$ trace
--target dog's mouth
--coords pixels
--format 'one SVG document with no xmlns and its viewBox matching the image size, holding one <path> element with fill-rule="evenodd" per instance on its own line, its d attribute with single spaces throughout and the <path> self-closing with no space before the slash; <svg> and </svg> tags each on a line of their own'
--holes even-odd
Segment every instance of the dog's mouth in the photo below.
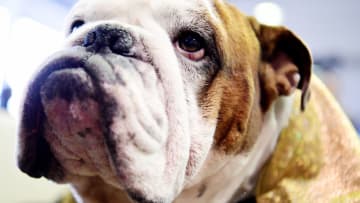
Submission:
<svg viewBox="0 0 360 203">
<path fill-rule="evenodd" d="M 147 108 L 146 98 L 137 98 L 144 92 L 137 92 L 129 78 L 136 80 L 140 83 L 150 83 L 160 85 L 156 80 L 155 71 L 151 75 L 153 80 L 145 81 L 147 76 L 143 76 L 138 66 L 143 66 L 145 72 L 151 66 L 140 61 L 135 66 L 133 61 L 121 56 L 103 56 L 88 52 L 80 47 L 58 54 L 47 63 L 30 86 L 26 99 L 23 112 L 21 135 L 30 137 L 34 134 L 41 134 L 49 146 L 49 153 L 52 153 L 58 165 L 57 171 L 61 168 L 62 176 L 50 174 L 53 166 L 49 160 L 39 159 L 35 161 L 42 163 L 31 163 L 20 160 L 20 169 L 35 177 L 45 176 L 60 182 L 66 182 L 69 177 L 99 177 L 112 186 L 130 191 L 137 190 L 133 183 L 133 178 L 139 174 L 131 174 L 134 169 L 140 169 L 144 163 L 137 163 L 136 155 L 147 156 L 151 157 L 155 154 L 164 149 L 167 131 L 165 110 L 159 110 L 164 102 L 160 92 L 155 99 L 159 104 L 155 109 Z M 132 69 L 129 74 L 136 74 L 128 78 L 120 73 Z M 148 176 L 146 169 L 141 168 L 140 175 Z M 41 170 L 37 169 L 38 164 L 42 166 Z M 47 167 L 50 171 L 44 172 Z M 44 166 L 47 162 L 50 166 Z"/>
<path fill-rule="evenodd" d="M 92 55 L 86 52 L 77 51 L 76 53 L 68 52 L 46 65 L 44 76 L 36 80 L 40 89 L 35 91 L 35 94 L 39 93 L 41 102 L 41 106 L 45 116 L 41 122 L 44 133 L 43 135 L 49 145 L 53 154 L 62 167 L 65 173 L 78 176 L 100 176 L 105 180 L 111 181 L 113 185 L 118 185 L 116 175 L 116 171 L 110 156 L 108 144 L 111 143 L 109 134 L 114 112 L 117 110 L 110 94 L 105 93 L 104 88 L 107 85 L 116 85 L 119 81 L 114 77 L 116 75 L 110 62 L 105 60 L 105 58 L 97 55 Z"/>
</svg>

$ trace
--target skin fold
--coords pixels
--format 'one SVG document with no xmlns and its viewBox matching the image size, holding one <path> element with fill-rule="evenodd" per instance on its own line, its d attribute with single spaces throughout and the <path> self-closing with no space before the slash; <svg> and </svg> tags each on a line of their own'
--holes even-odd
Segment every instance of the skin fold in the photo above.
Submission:
<svg viewBox="0 0 360 203">
<path fill-rule="evenodd" d="M 272 188 L 256 189 L 257 182 L 262 173 L 262 168 L 276 148 L 279 136 L 293 120 L 305 115 L 311 91 L 315 98 L 329 98 L 326 88 L 317 89 L 322 83 L 311 83 L 311 56 L 306 46 L 296 35 L 284 27 L 271 27 L 260 24 L 254 18 L 246 16 L 225 1 L 217 0 L 155 1 L 139 0 L 130 1 L 120 0 L 81 0 L 74 6 L 67 19 L 67 37 L 62 50 L 46 60 L 30 84 L 24 103 L 20 129 L 18 162 L 21 170 L 33 177 L 45 177 L 59 183 L 70 183 L 76 201 L 85 203 L 128 202 L 180 203 L 187 202 L 236 202 L 248 197 L 265 193 Z M 343 132 L 351 136 L 355 133 L 349 124 L 320 133 L 331 137 Z M 336 108 L 333 120 L 345 120 L 342 112 Z M 322 125 L 327 126 L 330 118 L 322 118 Z M 359 167 L 358 161 L 354 161 L 352 166 Z M 350 180 L 358 180 L 358 173 Z M 327 105 L 334 106 L 331 98 Z M 310 100 L 310 104 L 321 100 Z"/>
</svg>

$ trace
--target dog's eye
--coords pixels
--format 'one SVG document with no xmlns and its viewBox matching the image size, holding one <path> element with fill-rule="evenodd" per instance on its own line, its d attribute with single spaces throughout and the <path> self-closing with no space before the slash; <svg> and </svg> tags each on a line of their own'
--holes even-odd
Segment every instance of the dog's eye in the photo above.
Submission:
<svg viewBox="0 0 360 203">
<path fill-rule="evenodd" d="M 74 21 L 71 25 L 70 29 L 70 33 L 72 33 L 78 29 L 85 24 L 85 21 L 83 20 L 78 20 Z"/>
<path fill-rule="evenodd" d="M 180 35 L 175 43 L 176 49 L 183 55 L 191 60 L 196 61 L 198 61 L 204 58 L 205 54 L 205 41 L 199 34 L 194 32 L 189 31 L 181 34 Z"/>
</svg>

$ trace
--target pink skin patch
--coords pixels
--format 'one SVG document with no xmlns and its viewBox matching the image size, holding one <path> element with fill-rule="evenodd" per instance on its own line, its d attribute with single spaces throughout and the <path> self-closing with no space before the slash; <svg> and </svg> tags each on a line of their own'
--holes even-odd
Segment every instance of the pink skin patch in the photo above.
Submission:
<svg viewBox="0 0 360 203">
<path fill-rule="evenodd" d="M 47 121 L 45 137 L 50 145 L 54 155 L 68 172 L 74 175 L 87 176 L 100 176 L 106 181 L 110 181 L 111 182 L 116 180 L 116 176 L 110 162 L 99 119 L 100 117 L 97 102 L 91 99 L 86 99 L 82 101 L 76 100 L 69 102 L 59 98 L 55 98 L 44 105 L 45 112 L 48 118 Z"/>
<path fill-rule="evenodd" d="M 179 52 L 180 53 L 187 58 L 193 61 L 199 61 L 204 58 L 205 54 L 205 49 L 203 48 L 197 51 L 193 52 L 189 52 L 184 50 L 180 47 L 178 42 L 176 42 L 175 45 L 176 48 Z"/>
<path fill-rule="evenodd" d="M 95 95 L 94 87 L 90 78 L 81 68 L 74 70 L 65 70 L 51 74 L 43 86 L 41 91 L 43 108 L 46 115 L 45 130 L 45 138 L 50 145 L 53 153 L 56 158 L 62 166 L 69 174 L 81 176 L 99 176 L 108 182 L 116 181 L 116 175 L 109 159 L 100 118 L 99 105 L 93 98 L 94 93 Z M 62 83 L 69 84 L 73 84 L 71 87 L 61 88 Z M 85 90 L 78 90 L 78 87 L 86 87 Z M 68 95 L 72 95 L 71 99 Z"/>
</svg>

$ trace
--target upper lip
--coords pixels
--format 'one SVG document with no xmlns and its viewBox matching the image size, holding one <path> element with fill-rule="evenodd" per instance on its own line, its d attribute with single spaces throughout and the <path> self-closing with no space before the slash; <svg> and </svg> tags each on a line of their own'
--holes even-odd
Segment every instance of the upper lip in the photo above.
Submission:
<svg viewBox="0 0 360 203">
<path fill-rule="evenodd" d="M 117 81 L 114 75 L 104 74 L 100 73 L 98 65 L 96 61 L 102 60 L 101 65 L 102 73 L 107 69 L 111 69 L 111 64 L 101 56 L 87 51 L 82 47 L 75 47 L 58 53 L 53 57 L 51 58 L 49 62 L 45 63 L 41 71 L 35 79 L 34 81 L 38 81 L 42 82 L 52 73 L 56 71 L 64 69 L 79 68 L 83 68 L 90 76 L 95 82 L 100 82 L 113 83 Z"/>
<path fill-rule="evenodd" d="M 51 74 L 59 70 L 81 68 L 89 75 L 95 87 L 96 95 L 95 99 L 100 104 L 101 108 L 100 110 L 101 114 L 100 118 L 102 125 L 104 137 L 105 141 L 109 139 L 111 120 L 105 118 L 111 117 L 112 110 L 106 108 L 110 102 L 114 102 L 111 97 L 111 95 L 106 94 L 101 84 L 108 83 L 115 83 L 116 81 L 114 74 L 104 74 L 97 69 L 112 69 L 112 65 L 100 55 L 88 52 L 82 47 L 75 47 L 59 52 L 49 59 L 42 67 L 40 71 L 29 85 L 24 102 L 21 124 L 21 134 L 28 137 L 37 134 L 36 136 L 43 137 L 44 135 L 44 124 L 46 117 L 42 103 L 41 90 L 46 81 Z M 26 165 L 21 166 L 22 170 L 31 173 L 36 177 L 39 177 L 44 174 L 33 173 L 35 165 Z"/>
</svg>

